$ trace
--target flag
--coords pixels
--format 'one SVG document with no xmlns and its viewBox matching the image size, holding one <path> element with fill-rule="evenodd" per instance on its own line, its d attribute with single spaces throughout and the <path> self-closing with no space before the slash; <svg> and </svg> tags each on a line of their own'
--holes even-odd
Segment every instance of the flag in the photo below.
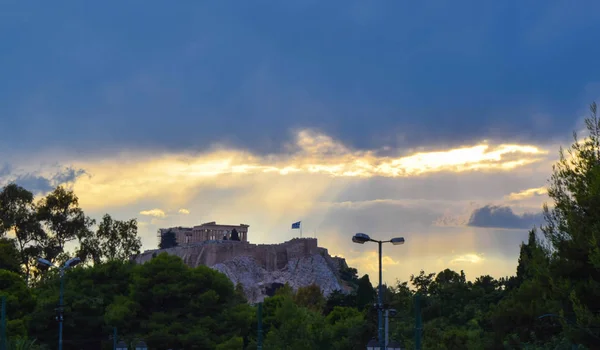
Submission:
<svg viewBox="0 0 600 350">
<path fill-rule="evenodd" d="M 300 221 L 293 223 L 291 227 L 293 229 L 300 229 L 301 221 Z"/>
</svg>

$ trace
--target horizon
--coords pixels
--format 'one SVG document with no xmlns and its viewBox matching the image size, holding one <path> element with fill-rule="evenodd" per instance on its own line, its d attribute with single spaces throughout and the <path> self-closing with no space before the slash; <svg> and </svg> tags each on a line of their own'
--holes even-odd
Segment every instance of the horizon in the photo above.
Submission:
<svg viewBox="0 0 600 350">
<path fill-rule="evenodd" d="M 144 250 L 155 248 L 158 228 L 193 225 L 206 222 L 250 224 L 248 241 L 258 244 L 285 242 L 298 233 L 289 226 L 302 220 L 304 235 L 316 234 L 318 241 L 332 255 L 341 256 L 362 275 L 377 272 L 377 246 L 352 244 L 351 235 L 361 231 L 378 240 L 402 236 L 407 240 L 403 246 L 384 245 L 384 281 L 391 285 L 421 271 L 464 270 L 469 281 L 487 273 L 496 278 L 515 275 L 519 246 L 533 227 L 543 224 L 542 205 L 552 203 L 544 190 L 560 147 L 572 144 L 572 131 L 581 132 L 589 103 L 600 100 L 600 70 L 596 68 L 600 47 L 588 44 L 600 41 L 600 23 L 593 18 L 600 4 L 590 0 L 576 7 L 557 0 L 522 4 L 516 1 L 488 4 L 472 1 L 452 5 L 438 0 L 427 4 L 369 3 L 354 1 L 237 4 L 141 2 L 28 6 L 22 3 L 5 4 L 0 14 L 0 37 L 5 44 L 0 91 L 5 97 L 0 116 L 0 187 L 12 181 L 41 196 L 59 184 L 73 188 L 86 215 L 98 219 L 106 212 L 118 220 L 136 218 Z"/>
</svg>

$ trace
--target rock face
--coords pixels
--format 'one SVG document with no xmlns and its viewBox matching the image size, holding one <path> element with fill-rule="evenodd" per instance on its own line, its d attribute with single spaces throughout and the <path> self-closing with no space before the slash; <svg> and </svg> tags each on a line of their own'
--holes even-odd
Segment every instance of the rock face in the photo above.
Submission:
<svg viewBox="0 0 600 350">
<path fill-rule="evenodd" d="M 319 285 L 326 297 L 335 290 L 344 290 L 348 289 L 340 278 L 339 270 L 348 266 L 343 258 L 329 256 L 327 249 L 318 247 L 316 238 L 299 238 L 279 244 L 263 244 L 259 245 L 236 241 L 208 241 L 191 245 L 180 246 L 163 250 L 152 250 L 146 251 L 136 257 L 135 262 L 140 263 L 148 262 L 154 256 L 163 252 L 179 256 L 188 266 L 195 267 L 201 265 L 206 265 L 225 274 L 235 284 L 240 283 L 243 287 L 248 301 L 252 303 L 260 302 L 277 286 L 287 283 L 294 289 L 313 284 Z"/>
</svg>

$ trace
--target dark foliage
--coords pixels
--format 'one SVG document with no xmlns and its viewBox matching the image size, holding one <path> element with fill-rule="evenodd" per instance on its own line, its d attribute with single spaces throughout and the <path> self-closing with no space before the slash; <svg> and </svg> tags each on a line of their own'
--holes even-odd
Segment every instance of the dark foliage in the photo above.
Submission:
<svg viewBox="0 0 600 350">
<path fill-rule="evenodd" d="M 166 249 L 176 247 L 178 244 L 176 238 L 175 232 L 171 231 L 173 230 L 168 230 L 168 231 L 162 234 L 160 238 L 159 247 L 161 249 Z"/>
<path fill-rule="evenodd" d="M 234 228 L 231 233 L 231 239 L 229 240 L 236 241 L 240 241 L 240 239 L 239 234 L 235 228 Z"/>
</svg>

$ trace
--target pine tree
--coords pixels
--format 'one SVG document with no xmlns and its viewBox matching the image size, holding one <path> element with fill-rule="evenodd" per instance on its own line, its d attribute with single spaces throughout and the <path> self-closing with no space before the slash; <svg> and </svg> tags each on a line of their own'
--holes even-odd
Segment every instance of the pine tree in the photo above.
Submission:
<svg viewBox="0 0 600 350">
<path fill-rule="evenodd" d="M 176 238 L 176 236 L 174 232 L 170 230 L 168 230 L 168 231 L 162 234 L 160 239 L 159 248 L 162 249 L 166 249 L 176 247 L 178 244 Z"/>
<path fill-rule="evenodd" d="M 231 239 L 229 240 L 236 241 L 240 241 L 239 234 L 235 228 L 234 228 L 231 233 Z"/>
<path fill-rule="evenodd" d="M 574 142 L 567 151 L 567 156 L 561 147 L 559 162 L 554 165 L 547 195 L 554 201 L 554 208 L 544 204 L 544 212 L 546 224 L 541 228 L 550 245 L 551 271 L 555 295 L 566 305 L 563 310 L 564 316 L 586 329 L 592 329 L 596 336 L 600 336 L 600 318 L 597 314 L 600 309 L 600 122 L 597 113 L 597 106 L 595 102 L 590 106 L 591 115 L 584 121 L 589 134 L 585 139 L 580 141 L 574 132 Z M 588 331 L 582 331 L 571 334 L 575 340 L 587 345 L 593 344 Z"/>
</svg>

